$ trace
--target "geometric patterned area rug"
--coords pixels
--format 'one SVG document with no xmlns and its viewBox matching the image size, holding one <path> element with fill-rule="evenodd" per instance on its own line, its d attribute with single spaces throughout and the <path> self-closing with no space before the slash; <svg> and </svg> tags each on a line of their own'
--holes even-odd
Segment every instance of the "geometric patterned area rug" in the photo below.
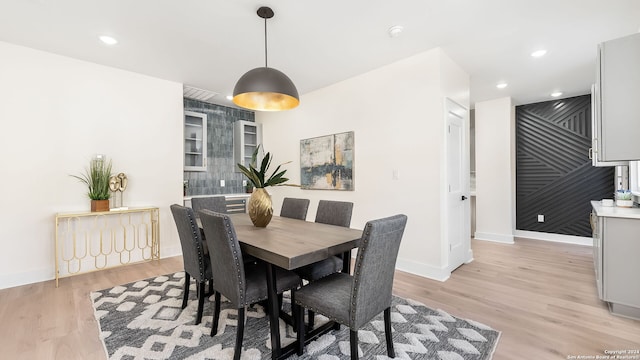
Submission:
<svg viewBox="0 0 640 360">
<path fill-rule="evenodd" d="M 220 360 L 233 358 L 237 321 L 237 310 L 228 308 L 228 302 L 222 301 L 218 333 L 215 337 L 209 337 L 214 304 L 212 296 L 205 304 L 202 321 L 199 325 L 194 325 L 197 307 L 195 295 L 195 282 L 192 281 L 189 302 L 185 309 L 181 310 L 184 272 L 178 272 L 90 293 L 98 326 L 108 359 L 205 359 Z M 393 296 L 391 316 L 396 359 L 483 360 L 491 359 L 501 333 L 477 322 L 456 318 L 441 310 L 433 310 L 418 302 Z M 247 308 L 242 360 L 270 359 L 270 342 L 268 318 L 259 304 Z M 349 359 L 349 330 L 344 326 L 339 330 L 333 330 L 306 346 L 304 355 L 300 357 L 293 355 L 290 359 L 306 359 L 329 360 Z M 358 331 L 360 358 L 365 359 L 387 360 L 383 318 L 381 314 Z M 295 340 L 295 332 L 281 320 L 280 330 L 283 346 Z M 290 302 L 285 294 L 284 311 L 290 311 Z M 317 314 L 316 325 L 328 320 Z"/>
</svg>

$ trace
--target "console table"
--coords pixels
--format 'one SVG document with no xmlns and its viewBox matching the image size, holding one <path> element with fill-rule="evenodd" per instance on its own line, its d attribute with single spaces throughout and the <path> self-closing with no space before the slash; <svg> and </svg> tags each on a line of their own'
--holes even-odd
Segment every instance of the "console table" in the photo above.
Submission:
<svg viewBox="0 0 640 360">
<path fill-rule="evenodd" d="M 160 259 L 159 242 L 159 207 L 137 207 L 123 210 L 96 212 L 57 213 L 55 219 L 55 270 L 56 288 L 60 278 L 143 261 L 156 260 Z"/>
</svg>

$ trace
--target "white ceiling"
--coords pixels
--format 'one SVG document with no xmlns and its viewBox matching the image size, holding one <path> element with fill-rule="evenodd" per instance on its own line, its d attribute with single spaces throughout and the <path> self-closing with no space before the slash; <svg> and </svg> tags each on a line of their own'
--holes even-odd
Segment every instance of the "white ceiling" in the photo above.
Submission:
<svg viewBox="0 0 640 360">
<path fill-rule="evenodd" d="M 0 40 L 12 43 L 178 82 L 218 93 L 216 103 L 232 105 L 224 96 L 231 93 L 237 79 L 246 71 L 264 64 L 264 23 L 256 14 L 257 8 L 264 5 L 272 7 L 276 16 L 268 21 L 269 65 L 284 72 L 293 80 L 301 95 L 435 47 L 440 47 L 471 75 L 471 103 L 511 95 L 517 105 L 548 100 L 552 91 L 563 91 L 565 97 L 586 94 L 595 77 L 596 44 L 640 31 L 640 0 L 321 0 L 109 0 L 0 0 Z M 103 33 L 114 37 L 120 42 L 110 48 L 97 40 Z M 404 25 L 404 32 L 397 38 L 388 37 L 387 29 L 394 25 Z M 529 53 L 540 48 L 549 50 L 543 58 L 532 58 Z M 501 91 L 494 86 L 502 80 L 510 85 Z"/>
</svg>

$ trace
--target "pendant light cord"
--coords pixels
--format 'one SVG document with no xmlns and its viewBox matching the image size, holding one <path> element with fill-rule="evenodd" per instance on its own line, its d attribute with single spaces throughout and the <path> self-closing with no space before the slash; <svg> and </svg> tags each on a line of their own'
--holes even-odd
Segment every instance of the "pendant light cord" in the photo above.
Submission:
<svg viewBox="0 0 640 360">
<path fill-rule="evenodd" d="M 265 16 L 264 21 L 264 25 L 265 29 L 264 32 L 265 40 L 264 38 L 265 46 L 265 68 L 268 67 L 268 62 L 267 64 L 268 59 L 267 48 L 267 19 Z"/>
</svg>

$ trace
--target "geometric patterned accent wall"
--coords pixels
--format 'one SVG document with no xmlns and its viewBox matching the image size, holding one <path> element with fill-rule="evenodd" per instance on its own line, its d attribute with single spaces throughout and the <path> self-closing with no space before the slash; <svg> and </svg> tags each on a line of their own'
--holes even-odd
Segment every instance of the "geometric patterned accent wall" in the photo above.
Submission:
<svg viewBox="0 0 640 360">
<path fill-rule="evenodd" d="M 591 237 L 592 235 L 589 219 L 591 208 L 590 201 L 613 197 L 614 187 L 614 167 L 593 167 L 588 156 L 588 150 L 591 146 L 591 104 L 590 95 L 576 97 L 519 106 L 516 109 L 516 229 L 522 230 Z M 544 214 L 544 222 L 538 222 L 538 214 Z"/>
<path fill-rule="evenodd" d="M 255 121 L 255 115 L 253 111 L 238 109 L 191 99 L 184 98 L 184 110 L 198 112 L 207 114 L 207 171 L 194 172 L 190 171 L 184 171 L 184 178 L 189 184 L 186 195 L 236 194 L 245 192 L 242 182 L 245 176 L 236 171 L 236 164 L 233 152 L 233 136 L 234 122 L 238 120 Z M 225 180 L 225 187 L 220 186 L 220 180 Z"/>
</svg>

